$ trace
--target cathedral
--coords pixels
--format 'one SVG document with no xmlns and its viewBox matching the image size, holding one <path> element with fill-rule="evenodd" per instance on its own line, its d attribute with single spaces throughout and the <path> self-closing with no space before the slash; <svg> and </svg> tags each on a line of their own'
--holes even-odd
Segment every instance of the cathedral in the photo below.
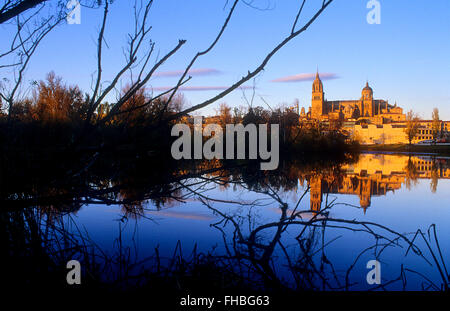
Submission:
<svg viewBox="0 0 450 311">
<path fill-rule="evenodd" d="M 336 100 L 332 101 L 326 100 L 322 82 L 317 71 L 312 87 L 312 93 L 311 108 L 308 117 L 315 120 L 352 120 L 356 121 L 360 119 L 365 119 L 374 124 L 383 124 L 392 121 L 405 121 L 405 116 L 403 113 L 403 109 L 394 105 L 390 105 L 386 100 L 374 99 L 372 89 L 366 81 L 366 86 L 362 89 L 361 98 L 356 100 Z"/>
</svg>

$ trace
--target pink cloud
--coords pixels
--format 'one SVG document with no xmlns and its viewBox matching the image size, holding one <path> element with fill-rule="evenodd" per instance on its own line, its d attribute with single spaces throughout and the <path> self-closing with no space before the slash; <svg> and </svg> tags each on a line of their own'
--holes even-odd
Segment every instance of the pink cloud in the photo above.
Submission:
<svg viewBox="0 0 450 311">
<path fill-rule="evenodd" d="M 188 75 L 193 76 L 203 76 L 208 75 L 221 74 L 221 71 L 211 68 L 200 68 L 196 69 L 192 69 L 188 71 Z M 177 77 L 181 76 L 184 72 L 184 70 L 178 70 L 176 71 L 172 71 L 158 72 L 153 75 L 153 77 Z"/>
<path fill-rule="evenodd" d="M 316 73 L 302 73 L 300 74 L 293 75 L 291 76 L 287 76 L 271 80 L 271 82 L 297 82 L 308 81 L 312 81 L 315 79 Z M 325 80 L 335 79 L 340 78 L 334 73 L 319 73 L 320 79 Z"/>
<path fill-rule="evenodd" d="M 178 89 L 180 91 L 222 91 L 227 89 L 231 86 L 183 86 Z M 165 91 L 169 90 L 173 88 L 173 86 L 164 86 L 160 87 L 156 87 L 150 88 L 154 91 Z M 241 86 L 240 89 L 252 89 L 252 87 L 248 86 Z"/>
</svg>

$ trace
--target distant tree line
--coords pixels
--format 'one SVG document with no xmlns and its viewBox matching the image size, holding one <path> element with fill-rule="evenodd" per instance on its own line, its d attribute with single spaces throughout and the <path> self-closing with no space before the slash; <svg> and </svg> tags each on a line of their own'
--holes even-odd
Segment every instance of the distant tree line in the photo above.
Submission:
<svg viewBox="0 0 450 311">
<path fill-rule="evenodd" d="M 8 112 L 0 111 L 0 121 L 1 143 L 3 148 L 13 148 L 18 149 L 22 147 L 29 148 L 33 145 L 37 148 L 45 147 L 64 148 L 82 148 L 88 146 L 98 146 L 108 144 L 116 145 L 135 142 L 140 139 L 155 142 L 155 138 L 160 137 L 162 141 L 167 141 L 167 137 L 170 137 L 169 126 L 175 121 L 163 122 L 167 117 L 180 111 L 186 101 L 181 93 L 171 98 L 170 104 L 166 106 L 165 97 L 153 99 L 150 104 L 146 103 L 152 97 L 142 89 L 137 91 L 125 101 L 118 111 L 111 113 L 112 105 L 106 101 L 97 106 L 87 126 L 90 98 L 89 94 L 84 94 L 79 87 L 65 84 L 61 78 L 50 72 L 44 81 L 40 81 L 35 83 L 31 96 L 16 102 Z M 130 87 L 125 87 L 121 93 L 126 93 Z M 89 127 L 88 136 L 85 128 Z"/>
<path fill-rule="evenodd" d="M 309 120 L 300 120 L 298 113 L 289 108 L 281 106 L 274 108 L 265 109 L 260 106 L 241 106 L 232 108 L 225 103 L 222 103 L 217 111 L 217 115 L 210 119 L 214 122 L 218 121 L 223 129 L 228 124 L 242 124 L 246 126 L 249 124 L 279 124 L 279 131 L 280 151 L 285 152 L 299 153 L 306 152 L 340 152 L 358 149 L 358 143 L 350 139 L 342 130 L 342 124 L 335 122 L 330 122 L 326 124 Z"/>
<path fill-rule="evenodd" d="M 113 113 L 114 105 L 105 101 L 100 103 L 89 119 L 90 96 L 75 85 L 68 85 L 52 71 L 44 80 L 35 83 L 31 96 L 16 102 L 11 110 L 0 113 L 0 130 L 2 139 L 1 143 L 4 148 L 53 148 L 78 148 L 126 144 L 152 146 L 155 151 L 163 149 L 171 142 L 170 128 L 176 121 L 169 118 L 184 109 L 187 103 L 182 93 L 172 96 L 167 106 L 168 95 L 152 99 L 151 94 L 147 94 L 144 89 L 137 90 Z M 288 152 L 317 151 L 342 151 L 348 148 L 347 137 L 332 125 L 326 129 L 319 123 L 301 122 L 297 113 L 289 109 L 281 107 L 266 109 L 260 106 L 238 107 L 232 108 L 224 103 L 219 106 L 216 116 L 205 119 L 219 124 L 224 128 L 226 124 L 279 124 L 279 138 L 281 150 Z M 130 90 L 130 84 L 121 91 L 124 95 Z M 85 135 L 87 127 L 89 135 Z M 190 119 L 189 114 L 184 120 Z"/>
<path fill-rule="evenodd" d="M 187 41 L 183 39 L 178 40 L 163 54 L 154 52 L 159 48 L 150 37 L 150 17 L 153 0 L 135 1 L 131 17 L 135 26 L 126 36 L 128 42 L 124 48 L 125 61 L 113 75 L 106 80 L 103 74 L 104 62 L 104 50 L 109 33 L 108 24 L 114 0 L 88 0 L 80 1 L 83 8 L 102 9 L 102 17 L 99 23 L 96 44 L 97 65 L 93 74 L 92 88 L 88 94 L 84 94 L 76 87 L 66 87 L 56 76 L 49 76 L 46 82 L 39 82 L 32 96 L 28 96 L 28 88 L 24 85 L 26 71 L 36 51 L 50 32 L 65 21 L 68 13 L 65 1 L 5 0 L 0 6 L 0 24 L 8 31 L 5 35 L 6 46 L 0 52 L 0 95 L 2 108 L 4 115 L 2 122 L 2 140 L 12 142 L 27 141 L 26 136 L 44 140 L 45 133 L 40 131 L 39 127 L 49 128 L 50 123 L 59 128 L 45 141 L 81 148 L 87 145 L 103 144 L 106 139 L 117 144 L 127 136 L 131 139 L 139 138 L 138 132 L 144 132 L 152 139 L 158 139 L 171 123 L 197 110 L 217 102 L 224 97 L 255 77 L 264 70 L 273 56 L 288 43 L 305 32 L 334 0 L 328 0 L 317 4 L 311 2 L 313 11 L 303 12 L 306 1 L 299 3 L 297 12 L 292 12 L 287 33 L 282 34 L 278 41 L 267 54 L 263 55 L 255 67 L 248 69 L 243 77 L 235 81 L 226 89 L 203 101 L 180 110 L 181 98 L 177 98 L 181 87 L 190 81 L 189 72 L 201 58 L 215 49 L 226 31 L 235 13 L 241 5 L 255 8 L 253 4 L 240 0 L 226 1 L 225 6 L 228 12 L 219 25 L 215 37 L 186 62 L 185 68 L 176 83 L 166 91 L 155 94 L 147 94 L 148 83 L 155 73 L 183 48 Z M 121 85 L 127 85 L 126 89 L 122 89 Z M 113 98 L 112 102 L 105 102 Z"/>
</svg>

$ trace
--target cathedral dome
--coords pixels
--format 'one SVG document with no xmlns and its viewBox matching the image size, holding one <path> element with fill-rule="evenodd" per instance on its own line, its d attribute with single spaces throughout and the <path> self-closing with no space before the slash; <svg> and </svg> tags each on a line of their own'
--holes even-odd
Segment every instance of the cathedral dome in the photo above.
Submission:
<svg viewBox="0 0 450 311">
<path fill-rule="evenodd" d="M 364 91 L 368 91 L 372 93 L 373 93 L 373 92 L 372 88 L 368 85 L 368 82 L 366 82 L 366 85 L 363 89 L 363 93 Z"/>
<path fill-rule="evenodd" d="M 368 100 L 373 98 L 373 92 L 372 88 L 368 85 L 368 82 L 366 82 L 366 86 L 363 88 L 362 93 L 362 98 Z"/>
</svg>

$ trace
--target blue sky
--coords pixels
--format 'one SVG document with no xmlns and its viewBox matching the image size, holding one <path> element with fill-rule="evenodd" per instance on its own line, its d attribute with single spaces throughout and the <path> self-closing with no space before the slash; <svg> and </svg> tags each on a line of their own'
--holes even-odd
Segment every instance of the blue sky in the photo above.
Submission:
<svg viewBox="0 0 450 311">
<path fill-rule="evenodd" d="M 313 74 L 318 67 L 320 73 L 329 74 L 333 79 L 323 80 L 326 99 L 358 99 L 367 79 L 372 87 L 376 98 L 395 102 L 406 110 L 412 109 L 425 118 L 430 118 L 433 107 L 438 107 L 442 119 L 450 119 L 450 1 L 446 0 L 381 0 L 381 24 L 371 26 L 366 20 L 368 0 L 335 0 L 311 27 L 276 54 L 255 81 L 256 89 L 255 105 L 265 106 L 260 97 L 273 106 L 283 103 L 292 104 L 297 97 L 301 106 L 310 107 L 312 81 L 307 80 L 292 82 L 272 82 L 289 76 Z M 194 105 L 217 94 L 220 87 L 228 86 L 256 67 L 267 53 L 289 33 L 301 0 L 254 0 L 253 5 L 268 10 L 257 10 L 240 2 L 222 39 L 208 55 L 201 57 L 193 68 L 198 71 L 188 85 L 194 89 L 184 92 L 189 104 Z M 153 27 L 149 36 L 156 44 L 155 56 L 164 54 L 177 44 L 179 39 L 187 39 L 187 44 L 160 69 L 161 73 L 150 81 L 149 85 L 158 89 L 173 85 L 178 79 L 163 72 L 175 72 L 184 69 L 196 52 L 207 47 L 220 29 L 232 1 L 224 8 L 226 0 L 155 0 L 150 15 L 150 23 Z M 36 54 L 27 73 L 26 79 L 43 79 L 46 73 L 52 70 L 70 84 L 78 84 L 84 91 L 90 91 L 91 79 L 96 67 L 96 42 L 102 11 L 82 8 L 81 25 L 62 25 L 49 35 Z M 132 30 L 132 1 L 117 0 L 112 4 L 106 35 L 107 48 L 104 57 L 105 80 L 109 80 L 124 62 L 122 50 L 126 43 L 126 34 Z M 212 113 L 223 101 L 232 106 L 246 105 L 242 90 L 233 93 L 201 112 L 205 114 Z M 303 24 L 320 5 L 323 0 L 308 0 L 299 24 Z M 251 98 L 251 90 L 245 90 L 247 97 Z"/>
</svg>

